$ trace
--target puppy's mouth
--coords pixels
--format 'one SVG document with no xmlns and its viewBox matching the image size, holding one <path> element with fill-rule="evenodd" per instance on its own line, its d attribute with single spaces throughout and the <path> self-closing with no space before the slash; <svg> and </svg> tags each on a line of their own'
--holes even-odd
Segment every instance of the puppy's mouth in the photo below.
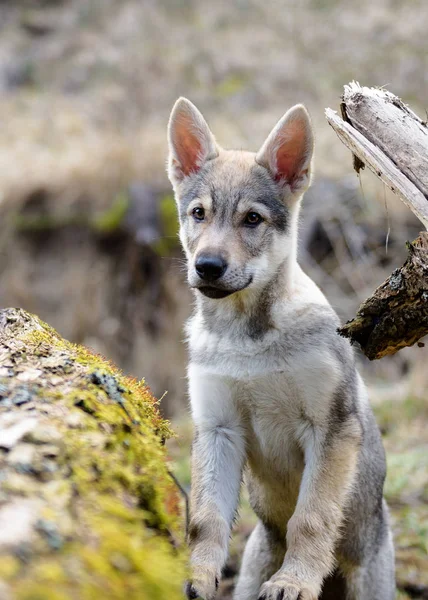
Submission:
<svg viewBox="0 0 428 600">
<path fill-rule="evenodd" d="M 214 299 L 221 299 L 243 290 L 251 284 L 252 280 L 252 275 L 248 281 L 245 285 L 239 288 L 235 289 L 226 289 L 214 286 L 210 286 L 206 285 L 202 286 L 195 286 L 203 295 L 209 298 Z"/>
<path fill-rule="evenodd" d="M 204 296 L 214 299 L 219 299 L 224 298 L 234 293 L 236 290 L 226 290 L 210 286 L 196 287 Z"/>
</svg>

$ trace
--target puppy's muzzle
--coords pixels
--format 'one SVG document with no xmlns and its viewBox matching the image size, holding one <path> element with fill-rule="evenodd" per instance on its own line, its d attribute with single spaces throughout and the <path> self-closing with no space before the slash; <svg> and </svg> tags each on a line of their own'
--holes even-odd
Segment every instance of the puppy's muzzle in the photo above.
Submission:
<svg viewBox="0 0 428 600">
<path fill-rule="evenodd" d="M 203 252 L 197 258 L 195 264 L 195 270 L 199 278 L 199 282 L 195 287 L 204 295 L 211 298 L 222 298 L 231 294 L 234 290 L 225 289 L 220 280 L 226 271 L 228 266 L 224 257 L 218 254 L 214 254 Z"/>
<path fill-rule="evenodd" d="M 202 253 L 198 257 L 195 264 L 195 269 L 198 275 L 204 282 L 211 283 L 221 279 L 227 268 L 227 263 L 223 257 L 219 255 L 214 255 Z"/>
<path fill-rule="evenodd" d="M 231 283 L 222 278 L 228 268 L 228 264 L 225 258 L 219 254 L 212 254 L 207 252 L 203 252 L 196 257 L 195 266 L 195 270 L 198 276 L 198 281 L 191 287 L 197 288 L 205 297 L 216 299 L 224 298 L 242 290 L 249 286 L 252 281 L 252 276 L 249 276 L 248 280 L 242 285 L 231 287 Z"/>
</svg>

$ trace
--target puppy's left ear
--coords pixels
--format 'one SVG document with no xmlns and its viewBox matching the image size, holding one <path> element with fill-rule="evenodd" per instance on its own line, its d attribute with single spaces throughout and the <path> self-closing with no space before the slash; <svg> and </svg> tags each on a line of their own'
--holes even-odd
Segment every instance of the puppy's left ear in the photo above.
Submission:
<svg viewBox="0 0 428 600">
<path fill-rule="evenodd" d="M 269 170 L 274 179 L 285 186 L 288 185 L 292 194 L 301 194 L 309 187 L 310 179 L 311 162 L 314 142 L 313 137 L 313 130 L 308 112 L 303 105 L 295 105 L 280 119 L 257 154 L 256 159 L 257 163 Z"/>
</svg>

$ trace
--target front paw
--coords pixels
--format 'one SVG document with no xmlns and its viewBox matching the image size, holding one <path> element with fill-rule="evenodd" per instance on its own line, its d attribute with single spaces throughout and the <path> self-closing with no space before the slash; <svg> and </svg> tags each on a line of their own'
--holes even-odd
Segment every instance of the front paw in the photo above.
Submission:
<svg viewBox="0 0 428 600">
<path fill-rule="evenodd" d="M 300 582 L 297 578 L 292 577 L 283 575 L 284 576 L 276 576 L 262 586 L 259 595 L 258 600 L 317 600 L 318 594 L 311 585 Z"/>
<path fill-rule="evenodd" d="M 191 582 L 187 582 L 185 590 L 186 596 L 189 600 L 199 599 L 208 600 L 214 600 L 218 588 L 219 582 L 218 578 L 213 570 L 209 569 L 198 569 L 194 574 Z"/>
</svg>

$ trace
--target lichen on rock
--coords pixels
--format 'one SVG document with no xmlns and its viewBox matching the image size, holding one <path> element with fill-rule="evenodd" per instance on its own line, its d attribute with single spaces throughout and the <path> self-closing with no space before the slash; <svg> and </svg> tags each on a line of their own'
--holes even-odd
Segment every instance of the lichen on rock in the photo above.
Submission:
<svg viewBox="0 0 428 600">
<path fill-rule="evenodd" d="M 7 309 L 0 312 L 0 563 L 0 598 L 18 600 L 89 600 L 101 598 L 116 600 L 174 600 L 182 597 L 182 583 L 186 574 L 186 553 L 183 542 L 184 529 L 175 485 L 168 473 L 164 442 L 171 434 L 170 426 L 160 416 L 156 401 L 144 383 L 125 376 L 109 362 L 84 348 L 70 343 L 36 317 L 20 309 Z"/>
</svg>

